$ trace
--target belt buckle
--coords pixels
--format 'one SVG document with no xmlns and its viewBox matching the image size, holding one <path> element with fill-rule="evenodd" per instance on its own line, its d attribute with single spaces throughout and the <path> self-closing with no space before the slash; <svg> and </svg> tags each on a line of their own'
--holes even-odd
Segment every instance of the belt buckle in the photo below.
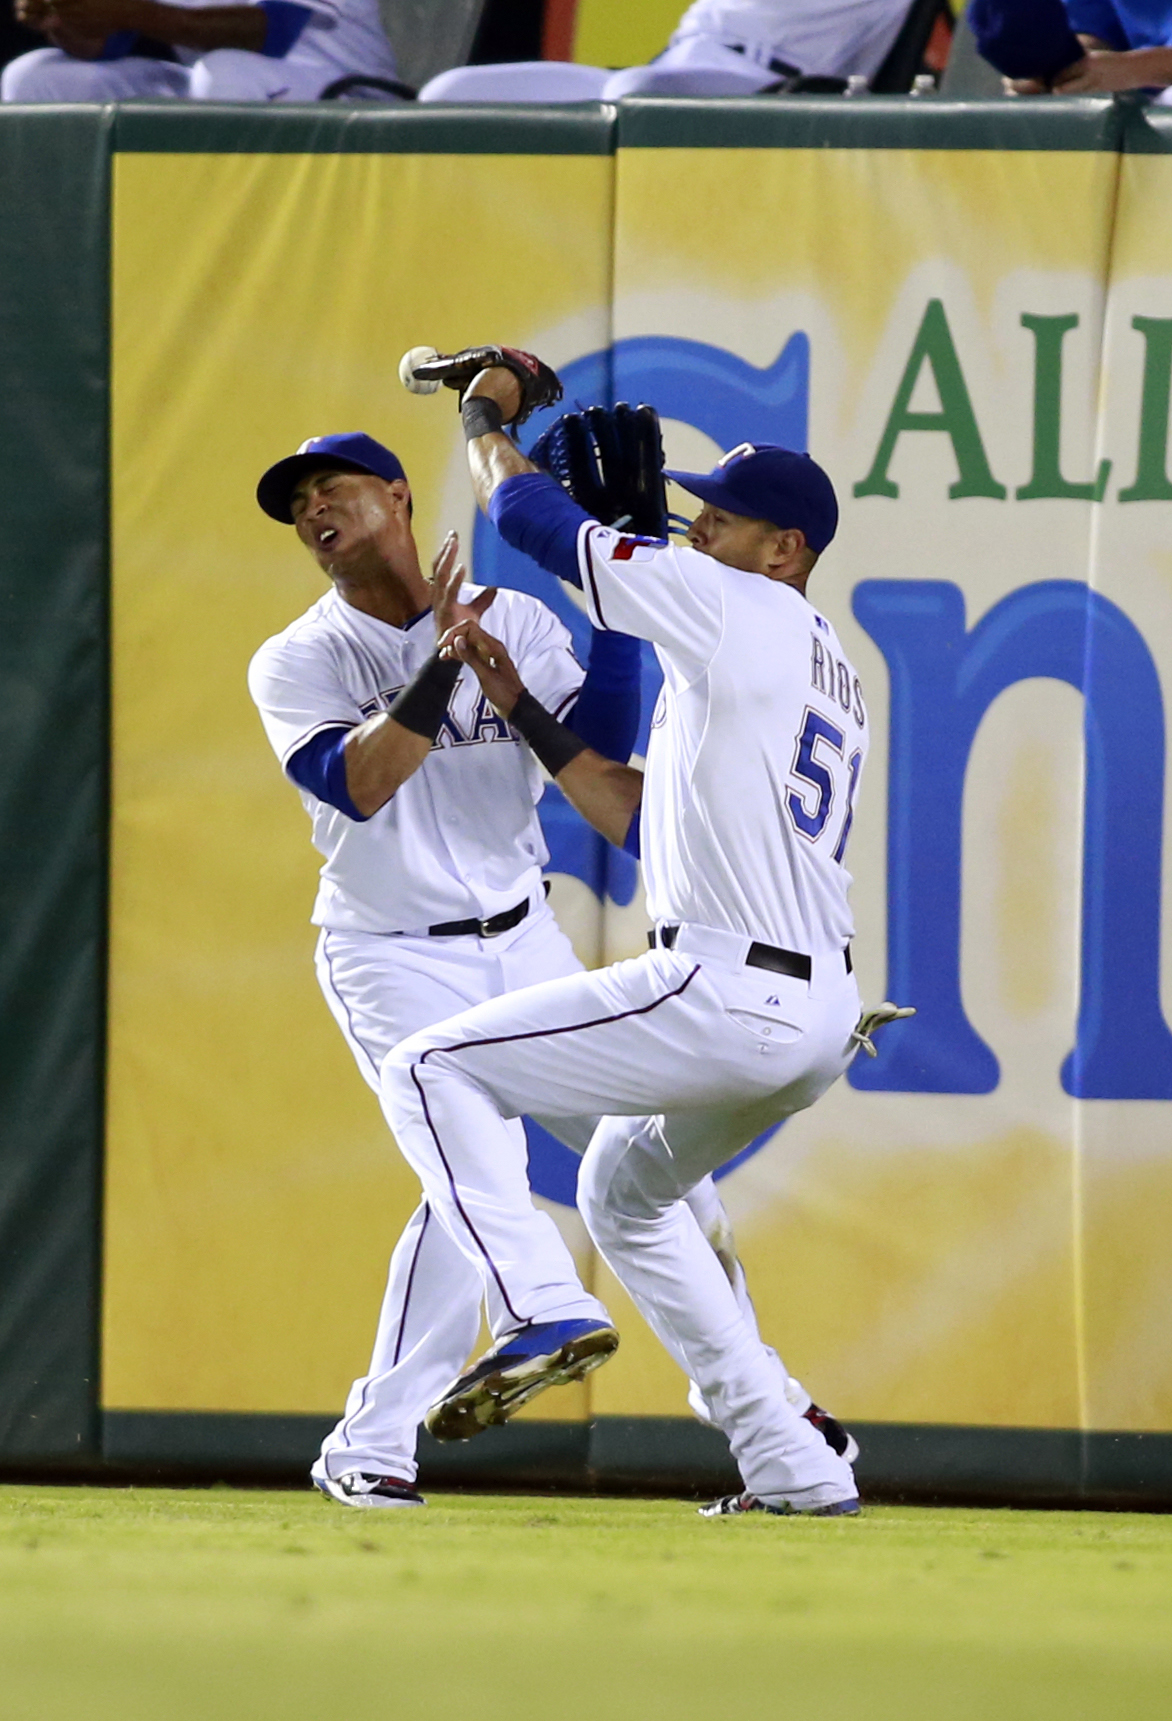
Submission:
<svg viewBox="0 0 1172 1721">
<path fill-rule="evenodd" d="M 480 922 L 480 931 L 479 936 L 483 938 L 493 938 L 501 935 L 506 931 L 511 930 L 511 924 L 505 924 L 515 912 L 518 905 L 511 909 L 505 910 Z"/>
</svg>

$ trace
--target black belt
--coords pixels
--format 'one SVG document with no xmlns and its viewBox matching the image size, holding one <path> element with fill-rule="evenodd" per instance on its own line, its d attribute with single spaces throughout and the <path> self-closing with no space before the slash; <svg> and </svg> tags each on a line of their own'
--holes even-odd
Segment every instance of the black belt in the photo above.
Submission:
<svg viewBox="0 0 1172 1721">
<path fill-rule="evenodd" d="M 745 959 L 747 965 L 783 974 L 809 982 L 812 974 L 812 964 L 810 956 L 752 941 Z M 653 928 L 648 934 L 649 946 L 653 949 L 659 946 L 670 950 L 675 947 L 679 926 L 666 926 L 657 933 Z M 854 970 L 849 944 L 842 953 L 847 974 Z"/>
<path fill-rule="evenodd" d="M 434 925 L 428 928 L 428 936 L 439 937 L 472 935 L 482 937 L 490 937 L 506 932 L 520 923 L 530 911 L 530 902 L 527 898 L 512 908 L 484 920 L 472 919 Z"/>
<path fill-rule="evenodd" d="M 764 63 L 764 68 L 780 78 L 795 76 L 799 75 L 799 68 L 775 57 Z M 743 43 L 731 42 L 724 42 L 723 47 L 747 57 L 747 49 Z"/>
</svg>

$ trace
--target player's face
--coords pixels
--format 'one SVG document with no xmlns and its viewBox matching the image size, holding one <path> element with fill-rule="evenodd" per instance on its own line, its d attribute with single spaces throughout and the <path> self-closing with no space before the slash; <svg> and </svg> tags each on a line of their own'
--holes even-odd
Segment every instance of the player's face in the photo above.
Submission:
<svg viewBox="0 0 1172 1721">
<path fill-rule="evenodd" d="M 376 475 L 323 468 L 306 474 L 293 489 L 290 505 L 296 532 L 326 574 L 340 571 L 409 529 L 406 510 L 407 487 L 402 480 L 390 484 Z"/>
<path fill-rule="evenodd" d="M 728 512 L 710 504 L 705 504 L 687 532 L 687 541 L 691 546 L 727 566 L 768 575 L 771 571 L 771 556 L 775 558 L 778 530 L 768 522 L 749 518 Z"/>
</svg>

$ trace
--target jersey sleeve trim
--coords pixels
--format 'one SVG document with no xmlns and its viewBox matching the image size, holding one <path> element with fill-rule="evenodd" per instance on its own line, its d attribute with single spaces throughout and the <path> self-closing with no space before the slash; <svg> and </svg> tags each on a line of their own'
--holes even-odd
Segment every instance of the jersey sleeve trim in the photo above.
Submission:
<svg viewBox="0 0 1172 1721">
<path fill-rule="evenodd" d="M 348 732 L 359 726 L 349 719 L 333 717 L 325 719 L 309 728 L 290 744 L 280 759 L 281 769 L 289 776 L 289 763 L 293 756 L 316 737 L 327 731 L 344 730 Z"/>
<path fill-rule="evenodd" d="M 355 822 L 365 823 L 371 815 L 361 813 L 351 798 L 347 781 L 345 748 L 351 727 L 337 725 L 323 731 L 293 754 L 289 760 L 288 773 L 298 787 L 338 810 Z"/>
<path fill-rule="evenodd" d="M 592 534 L 601 529 L 596 521 L 587 520 L 582 524 L 579 534 L 577 547 L 582 587 L 586 597 L 588 612 L 594 625 L 606 631 L 610 631 L 610 627 L 603 614 L 600 595 L 594 570 L 591 549 Z"/>
</svg>

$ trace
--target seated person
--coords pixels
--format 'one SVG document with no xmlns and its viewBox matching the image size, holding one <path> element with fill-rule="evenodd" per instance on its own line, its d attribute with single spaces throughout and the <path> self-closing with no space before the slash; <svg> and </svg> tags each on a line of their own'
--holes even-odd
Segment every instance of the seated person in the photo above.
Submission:
<svg viewBox="0 0 1172 1721">
<path fill-rule="evenodd" d="M 1168 0 L 1061 0 L 1066 22 L 1075 35 L 1083 54 L 1048 76 L 1040 65 L 1031 69 L 1038 75 L 1006 77 L 1006 89 L 1015 94 L 1053 93 L 1075 95 L 1098 95 L 1139 89 L 1166 90 L 1172 85 L 1172 3 Z M 1038 0 L 1030 0 L 1016 12 L 1015 26 L 1018 33 Z M 1039 8 L 1038 23 L 1048 25 L 1050 5 Z M 985 7 L 995 22 L 996 7 Z M 984 53 L 986 45 L 978 31 L 978 41 Z M 986 55 L 997 64 L 996 51 Z"/>
<path fill-rule="evenodd" d="M 215 7 L 183 0 L 15 0 L 18 19 L 44 33 L 52 45 L 18 56 L 0 73 L 0 100 L 7 102 L 104 102 L 140 98 L 186 98 L 225 101 L 313 101 L 333 82 L 351 73 L 395 80 L 395 58 L 381 24 L 377 0 L 250 0 Z"/>
<path fill-rule="evenodd" d="M 909 0 L 722 0 L 696 0 L 684 14 L 667 48 L 650 64 L 619 70 L 603 88 L 604 101 L 635 95 L 728 96 L 753 94 L 793 75 L 872 78 L 888 54 L 909 11 Z"/>
</svg>

